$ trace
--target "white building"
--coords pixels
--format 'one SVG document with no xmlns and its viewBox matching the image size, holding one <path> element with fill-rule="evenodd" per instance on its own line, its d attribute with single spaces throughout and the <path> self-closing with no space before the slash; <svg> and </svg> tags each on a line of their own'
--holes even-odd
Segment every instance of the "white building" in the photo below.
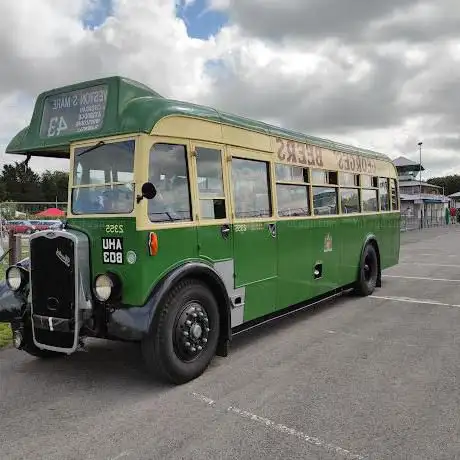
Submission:
<svg viewBox="0 0 460 460">
<path fill-rule="evenodd" d="M 448 196 L 450 200 L 450 206 L 452 206 L 456 208 L 457 210 L 460 209 L 460 192 L 456 192 Z"/>
<path fill-rule="evenodd" d="M 401 207 L 401 214 L 403 225 L 410 227 L 423 227 L 440 225 L 445 222 L 445 211 L 449 206 L 449 198 L 444 196 L 442 187 L 430 184 L 424 181 L 420 181 L 417 177 L 424 169 L 422 165 L 404 157 L 399 157 L 392 161 L 398 173 Z"/>
</svg>

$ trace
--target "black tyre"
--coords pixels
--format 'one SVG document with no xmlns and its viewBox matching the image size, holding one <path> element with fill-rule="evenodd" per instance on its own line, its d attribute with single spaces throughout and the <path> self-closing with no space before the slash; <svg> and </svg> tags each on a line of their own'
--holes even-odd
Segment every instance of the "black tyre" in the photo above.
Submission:
<svg viewBox="0 0 460 460">
<path fill-rule="evenodd" d="M 218 304 L 212 293 L 205 284 L 197 280 L 188 279 L 181 282 L 171 290 L 159 310 L 148 334 L 141 344 L 144 361 L 150 373 L 164 381 L 176 384 L 182 384 L 194 379 L 199 376 L 206 370 L 215 354 L 219 337 L 220 327 Z"/>
<path fill-rule="evenodd" d="M 379 267 L 377 254 L 375 248 L 372 244 L 367 244 L 363 252 L 361 259 L 359 271 L 359 275 L 355 290 L 355 293 L 361 296 L 367 296 L 372 294 L 376 287 L 378 277 Z"/>
</svg>

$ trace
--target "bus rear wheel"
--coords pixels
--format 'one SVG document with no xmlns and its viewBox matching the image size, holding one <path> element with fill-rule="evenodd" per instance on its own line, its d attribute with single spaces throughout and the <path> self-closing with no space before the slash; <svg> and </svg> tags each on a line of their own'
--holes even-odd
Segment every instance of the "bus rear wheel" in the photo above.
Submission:
<svg viewBox="0 0 460 460">
<path fill-rule="evenodd" d="M 182 384 L 194 379 L 201 375 L 209 365 L 216 351 L 219 334 L 219 311 L 217 302 L 212 293 L 205 284 L 197 280 L 186 279 L 182 281 L 168 294 L 166 299 L 160 307 L 157 315 L 147 336 L 141 343 L 143 357 L 148 370 L 153 375 L 165 381 L 176 384 Z"/>
<path fill-rule="evenodd" d="M 355 293 L 361 296 L 367 296 L 372 294 L 376 287 L 377 283 L 379 266 L 377 254 L 374 245 L 370 243 L 366 245 L 361 258 L 359 270 L 359 277 L 355 289 Z"/>
</svg>

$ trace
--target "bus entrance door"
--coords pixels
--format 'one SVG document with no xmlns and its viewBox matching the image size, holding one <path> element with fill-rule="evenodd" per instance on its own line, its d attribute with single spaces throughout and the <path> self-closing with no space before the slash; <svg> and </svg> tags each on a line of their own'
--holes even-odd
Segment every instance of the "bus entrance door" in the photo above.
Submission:
<svg viewBox="0 0 460 460">
<path fill-rule="evenodd" d="M 224 180 L 223 168 L 224 162 L 222 146 L 208 143 L 192 144 L 192 151 L 196 161 L 198 208 L 199 222 L 197 229 L 198 254 L 200 258 L 211 262 L 224 280 L 228 290 L 231 290 L 233 281 L 233 246 L 230 221 L 230 206 L 228 198 L 227 184 Z"/>
<path fill-rule="evenodd" d="M 277 232 L 276 221 L 271 219 L 272 211 L 269 186 L 270 180 L 268 162 L 250 159 L 233 157 L 231 163 L 231 181 L 232 186 L 234 219 L 233 226 L 233 247 L 235 274 L 235 288 L 240 288 L 244 290 L 245 303 L 244 310 L 244 320 L 247 321 L 272 312 L 276 309 L 277 269 Z"/>
</svg>

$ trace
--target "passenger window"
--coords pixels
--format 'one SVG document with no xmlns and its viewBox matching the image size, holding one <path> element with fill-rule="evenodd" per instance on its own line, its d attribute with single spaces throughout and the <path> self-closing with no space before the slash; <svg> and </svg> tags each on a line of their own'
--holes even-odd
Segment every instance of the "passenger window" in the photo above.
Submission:
<svg viewBox="0 0 460 460">
<path fill-rule="evenodd" d="M 187 161 L 186 147 L 183 145 L 157 143 L 150 149 L 149 166 L 149 181 L 153 183 L 157 190 L 157 195 L 152 200 L 148 200 L 148 211 L 149 219 L 153 222 L 161 222 L 188 221 L 192 220 L 191 205 Z"/>
<path fill-rule="evenodd" d="M 377 190 L 373 190 L 363 189 L 362 191 L 363 211 L 366 212 L 370 212 L 377 211 L 378 209 Z"/>
<path fill-rule="evenodd" d="M 327 182 L 327 172 L 324 170 L 317 170 L 315 169 L 311 171 L 312 180 L 312 183 L 317 184 L 326 184 Z"/>
<path fill-rule="evenodd" d="M 303 168 L 298 166 L 294 166 L 281 164 L 276 164 L 275 169 L 276 182 L 299 182 L 308 183 L 308 168 Z"/>
<path fill-rule="evenodd" d="M 293 216 L 304 216 L 309 215 L 309 200 L 308 187 L 300 185 L 276 184 L 276 188 L 277 192 L 278 214 L 280 217 Z"/>
<path fill-rule="evenodd" d="M 200 209 L 200 216 L 205 219 L 226 219 L 226 214 L 221 155 L 222 156 L 221 150 L 201 147 L 196 147 L 196 152 L 197 174 Z"/>
<path fill-rule="evenodd" d="M 314 214 L 317 215 L 326 215 L 337 214 L 337 188 L 317 187 L 312 187 L 313 192 Z"/>
<path fill-rule="evenodd" d="M 359 189 L 347 188 L 343 188 L 340 190 L 341 200 L 341 208 L 343 214 L 356 213 L 360 213 Z"/>
<path fill-rule="evenodd" d="M 339 179 L 340 185 L 345 186 L 359 186 L 359 175 L 357 174 L 341 172 L 339 174 Z"/>
<path fill-rule="evenodd" d="M 235 211 L 236 218 L 264 217 L 270 217 L 272 213 L 269 182 L 270 184 L 268 163 L 260 161 L 234 158 L 232 160 L 232 172 L 233 192 Z"/>
<path fill-rule="evenodd" d="M 364 187 L 372 187 L 372 180 L 371 176 L 365 175 L 361 175 L 361 186 Z"/>
<path fill-rule="evenodd" d="M 381 211 L 389 211 L 390 209 L 390 203 L 389 199 L 390 199 L 388 191 L 388 179 L 386 178 L 379 178 L 380 201 L 380 207 Z"/>
<path fill-rule="evenodd" d="M 308 168 L 281 164 L 276 164 L 275 168 L 277 201 L 278 205 L 278 216 L 282 217 L 293 216 L 302 216 L 309 215 L 310 211 L 309 200 L 309 191 L 307 186 L 301 183 L 308 184 Z"/>
<path fill-rule="evenodd" d="M 338 185 L 338 173 L 335 171 L 328 171 L 327 176 L 327 183 L 333 185 Z"/>
<path fill-rule="evenodd" d="M 397 184 L 395 179 L 391 179 L 391 197 L 392 209 L 394 210 L 398 210 L 399 208 L 399 203 L 397 191 Z"/>
</svg>

